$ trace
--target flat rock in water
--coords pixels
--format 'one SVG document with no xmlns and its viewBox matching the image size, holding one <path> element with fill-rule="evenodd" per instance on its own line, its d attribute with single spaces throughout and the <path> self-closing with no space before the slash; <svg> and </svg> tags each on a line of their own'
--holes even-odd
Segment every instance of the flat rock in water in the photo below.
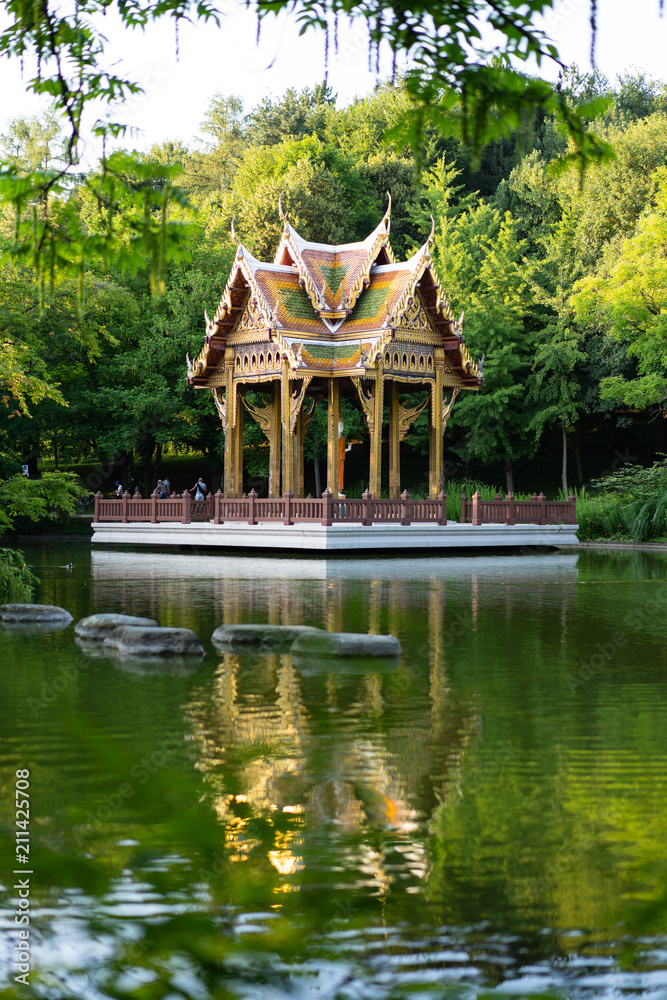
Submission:
<svg viewBox="0 0 667 1000">
<path fill-rule="evenodd" d="M 111 631 L 104 642 L 104 647 L 119 656 L 141 657 L 152 656 L 193 656 L 200 657 L 204 655 L 204 649 L 196 635 L 192 630 L 185 628 L 155 627 L 121 626 Z"/>
<path fill-rule="evenodd" d="M 351 633 L 331 633 L 318 631 L 313 633 L 303 634 L 296 640 L 292 647 L 292 653 L 301 657 L 308 655 L 320 657 L 366 658 L 398 658 L 401 654 L 401 647 L 399 641 L 391 635 L 375 635 Z"/>
<path fill-rule="evenodd" d="M 72 621 L 72 616 L 66 609 L 55 606 L 36 604 L 5 604 L 0 606 L 0 620 L 4 623 L 62 623 L 67 624 Z"/>
<path fill-rule="evenodd" d="M 193 675 L 201 666 L 202 656 L 180 656 L 176 655 L 164 656 L 119 656 L 117 650 L 113 650 L 113 654 L 110 658 L 114 666 L 121 671 L 141 675 L 180 676 L 184 677 Z"/>
<path fill-rule="evenodd" d="M 113 613 L 102 613 L 92 615 L 78 621 L 75 627 L 75 635 L 88 641 L 101 641 L 109 635 L 111 630 L 122 626 L 135 627 L 151 627 L 159 624 L 153 619 Z"/>
<path fill-rule="evenodd" d="M 245 624 L 241 625 L 224 625 L 217 628 L 212 635 L 212 642 L 218 648 L 224 650 L 235 650 L 241 647 L 259 647 L 262 651 L 283 650 L 289 649 L 294 641 L 304 634 L 319 634 L 319 630 L 309 626 L 298 626 L 259 624 Z"/>
</svg>

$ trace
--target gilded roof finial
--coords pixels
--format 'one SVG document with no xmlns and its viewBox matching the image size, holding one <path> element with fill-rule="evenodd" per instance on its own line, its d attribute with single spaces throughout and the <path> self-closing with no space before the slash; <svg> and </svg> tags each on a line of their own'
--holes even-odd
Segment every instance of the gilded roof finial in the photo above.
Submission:
<svg viewBox="0 0 667 1000">
<path fill-rule="evenodd" d="M 426 242 L 427 246 L 430 243 L 434 240 L 435 230 L 435 225 L 434 218 L 431 214 L 431 219 L 432 225 L 430 234 Z"/>
<path fill-rule="evenodd" d="M 279 216 L 282 220 L 284 224 L 284 228 L 287 228 L 289 224 L 286 215 L 283 210 L 281 201 L 282 197 L 282 193 L 279 196 L 278 210 L 279 208 Z"/>
<path fill-rule="evenodd" d="M 232 238 L 237 244 L 238 249 L 242 249 L 242 245 L 240 240 L 235 231 L 235 215 L 231 221 L 231 234 Z"/>
<path fill-rule="evenodd" d="M 390 232 L 391 220 L 391 206 L 392 202 L 391 195 L 389 191 L 386 192 L 388 199 L 388 206 L 382 221 L 384 221 L 387 234 L 388 236 Z"/>
</svg>

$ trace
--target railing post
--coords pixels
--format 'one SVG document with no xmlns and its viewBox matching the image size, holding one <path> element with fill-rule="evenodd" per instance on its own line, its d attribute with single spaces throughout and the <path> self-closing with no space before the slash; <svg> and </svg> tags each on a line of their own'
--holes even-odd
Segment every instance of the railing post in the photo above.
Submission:
<svg viewBox="0 0 667 1000">
<path fill-rule="evenodd" d="M 249 501 L 249 513 L 248 524 L 253 525 L 257 524 L 255 509 L 255 502 L 258 495 L 253 487 L 250 492 L 248 497 Z"/>
<path fill-rule="evenodd" d="M 514 494 L 510 492 L 507 496 L 506 499 L 508 506 L 506 523 L 509 525 L 516 525 L 516 511 Z"/>
<path fill-rule="evenodd" d="M 207 521 L 211 520 L 214 510 L 214 499 L 213 494 L 209 491 L 207 495 L 204 510 L 204 516 Z"/>
<path fill-rule="evenodd" d="M 125 491 L 122 497 L 121 504 L 121 519 L 122 523 L 127 523 L 128 521 L 130 495 L 129 491 Z"/>
<path fill-rule="evenodd" d="M 472 498 L 472 525 L 476 526 L 482 524 L 481 505 L 481 496 L 476 490 Z"/>
<path fill-rule="evenodd" d="M 466 494 L 462 492 L 461 497 L 461 510 L 460 523 L 467 523 L 467 506 L 468 498 Z"/>
<path fill-rule="evenodd" d="M 291 502 L 293 495 L 292 491 L 288 488 L 285 493 L 283 498 L 284 506 L 284 525 L 291 525 L 293 522 L 291 518 L 292 511 L 291 506 Z"/>
<path fill-rule="evenodd" d="M 538 497 L 534 492 L 530 498 L 531 507 L 530 511 L 531 523 L 535 523 L 535 519 L 537 514 L 535 508 L 538 502 Z"/>
<path fill-rule="evenodd" d="M 99 522 L 100 503 L 103 498 L 103 494 L 99 491 L 95 494 L 95 498 L 94 513 L 93 522 L 95 523 Z"/>
<path fill-rule="evenodd" d="M 332 526 L 332 495 L 328 488 L 322 493 L 322 520 L 321 522 L 323 526 Z"/>
<path fill-rule="evenodd" d="M 363 517 L 362 524 L 366 526 L 372 525 L 373 519 L 372 495 L 367 488 L 362 495 L 362 500 L 364 505 L 363 512 Z"/>
<path fill-rule="evenodd" d="M 541 492 L 538 499 L 540 506 L 540 524 L 547 524 L 546 511 L 546 499 L 545 495 Z"/>
<path fill-rule="evenodd" d="M 437 523 L 440 525 L 447 525 L 446 494 L 441 492 L 437 495 L 438 509 L 438 518 Z"/>
<path fill-rule="evenodd" d="M 219 489 L 216 493 L 214 499 L 214 524 L 219 524 L 223 523 L 222 513 L 221 506 L 221 502 L 223 498 L 223 492 Z"/>
<path fill-rule="evenodd" d="M 411 504 L 410 495 L 406 489 L 401 495 L 402 509 L 401 525 L 409 525 L 411 522 L 412 505 Z"/>
<path fill-rule="evenodd" d="M 568 501 L 570 505 L 570 509 L 569 513 L 570 519 L 568 523 L 573 524 L 577 524 L 576 515 L 576 497 L 573 493 L 568 496 Z"/>
<path fill-rule="evenodd" d="M 181 510 L 181 523 L 186 524 L 191 524 L 191 493 L 186 489 L 181 496 L 182 501 Z"/>
<path fill-rule="evenodd" d="M 158 495 L 156 489 L 151 495 L 150 500 L 150 523 L 157 523 L 157 503 Z"/>
</svg>

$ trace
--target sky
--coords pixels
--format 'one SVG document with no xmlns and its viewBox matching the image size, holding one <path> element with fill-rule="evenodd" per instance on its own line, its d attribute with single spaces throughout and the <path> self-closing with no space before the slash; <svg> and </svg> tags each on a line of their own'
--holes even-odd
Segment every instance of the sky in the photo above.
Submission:
<svg viewBox="0 0 667 1000">
<path fill-rule="evenodd" d="M 256 41 L 256 18 L 235 0 L 218 0 L 224 15 L 220 29 L 211 24 L 182 25 L 179 34 L 179 57 L 177 62 L 174 27 L 168 23 L 153 26 L 145 32 L 128 32 L 108 17 L 101 23 L 109 40 L 108 51 L 118 68 L 142 84 L 145 93 L 132 99 L 123 110 L 123 119 L 138 129 L 125 144 L 140 149 L 172 138 L 194 145 L 203 138 L 200 126 L 210 100 L 216 93 L 241 95 L 248 111 L 265 97 L 278 98 L 289 87 L 301 88 L 319 83 L 324 77 L 324 35 L 309 33 L 301 38 L 290 16 L 264 20 L 259 45 Z M 627 70 L 640 69 L 658 79 L 667 79 L 667 17 L 660 18 L 658 0 L 599 0 L 596 58 L 599 69 L 612 79 Z M 362 24 L 340 28 L 338 55 L 330 53 L 329 82 L 341 105 L 370 92 L 376 81 L 375 72 L 369 72 L 367 38 Z M 590 70 L 590 0 L 559 0 L 543 22 L 566 63 L 575 63 L 583 70 Z M 13 117 L 35 114 L 47 101 L 28 94 L 17 64 L 4 59 L 0 61 L 0 127 Z M 388 52 L 380 66 L 380 74 L 389 75 L 390 66 Z M 543 66 L 542 73 L 553 78 L 556 71 Z M 29 78 L 31 68 L 26 64 L 24 77 Z"/>
</svg>

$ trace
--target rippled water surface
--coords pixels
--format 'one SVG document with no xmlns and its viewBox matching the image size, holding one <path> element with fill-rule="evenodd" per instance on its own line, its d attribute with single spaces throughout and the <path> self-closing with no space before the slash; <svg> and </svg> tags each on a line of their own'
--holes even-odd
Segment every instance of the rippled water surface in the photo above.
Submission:
<svg viewBox="0 0 667 1000">
<path fill-rule="evenodd" d="M 0 630 L 0 756 L 3 914 L 0 918 L 0 997 L 91 998 L 179 998 L 305 996 L 355 998 L 477 996 L 494 992 L 575 997 L 667 997 L 667 557 L 661 554 L 597 553 L 404 559 L 336 560 L 92 551 L 87 543 L 28 545 L 27 556 L 42 581 L 36 599 L 68 608 L 76 619 L 97 611 L 128 612 L 195 629 L 207 650 L 203 661 L 156 664 L 114 660 L 76 645 L 72 626 L 49 634 Z M 209 639 L 218 624 L 245 622 L 303 623 L 335 631 L 393 633 L 403 645 L 401 661 L 378 665 L 297 659 L 288 653 L 217 653 Z M 30 987 L 15 984 L 15 769 L 30 769 Z"/>
</svg>

